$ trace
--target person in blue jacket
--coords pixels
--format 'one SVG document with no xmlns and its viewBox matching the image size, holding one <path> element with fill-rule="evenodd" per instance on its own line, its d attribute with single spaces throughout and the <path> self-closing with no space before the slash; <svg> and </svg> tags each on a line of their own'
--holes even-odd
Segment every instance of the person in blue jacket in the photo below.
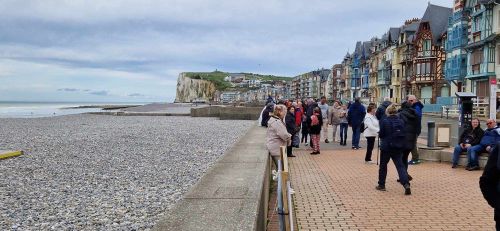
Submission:
<svg viewBox="0 0 500 231">
<path fill-rule="evenodd" d="M 350 105 L 348 112 L 347 118 L 349 126 L 353 127 L 352 128 L 353 133 L 352 138 L 352 149 L 356 149 L 362 148 L 359 146 L 360 136 L 360 126 L 363 121 L 366 114 L 366 110 L 364 106 L 361 104 L 360 99 L 359 97 L 356 97 L 354 103 Z"/>
<path fill-rule="evenodd" d="M 496 121 L 492 119 L 488 119 L 486 124 L 488 128 L 484 132 L 484 134 L 479 144 L 471 147 L 467 152 L 468 162 L 466 169 L 470 171 L 478 170 L 480 169 L 479 165 L 479 161 L 478 154 L 485 151 L 490 152 L 492 148 L 500 139 L 500 131 L 498 127 L 496 127 Z"/>
</svg>

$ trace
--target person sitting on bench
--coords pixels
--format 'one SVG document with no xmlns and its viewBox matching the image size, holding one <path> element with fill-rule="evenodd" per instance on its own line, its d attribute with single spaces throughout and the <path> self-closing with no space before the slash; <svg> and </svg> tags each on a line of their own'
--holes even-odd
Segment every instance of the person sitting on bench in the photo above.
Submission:
<svg viewBox="0 0 500 231">
<path fill-rule="evenodd" d="M 452 162 L 452 168 L 456 168 L 458 164 L 459 157 L 462 152 L 466 152 L 469 153 L 472 147 L 479 144 L 483 136 L 484 132 L 484 130 L 480 128 L 480 123 L 479 119 L 475 118 L 476 119 L 472 119 L 471 123 L 462 133 L 459 140 L 459 144 L 456 145 L 453 153 Z"/>
<path fill-rule="evenodd" d="M 496 143 L 496 142 L 500 141 L 500 131 L 496 125 L 496 121 L 492 119 L 488 119 L 486 124 L 487 128 L 484 133 L 483 137 L 481 139 L 480 144 L 470 147 L 467 153 L 468 163 L 466 169 L 470 171 L 478 170 L 480 169 L 479 164 L 479 158 L 478 154 L 479 154 L 485 151 L 490 152 L 492 148 Z"/>
</svg>

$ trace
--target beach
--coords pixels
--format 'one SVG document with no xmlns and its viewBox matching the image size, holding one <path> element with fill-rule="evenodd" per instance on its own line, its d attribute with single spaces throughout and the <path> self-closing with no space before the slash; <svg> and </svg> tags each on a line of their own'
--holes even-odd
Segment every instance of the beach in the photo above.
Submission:
<svg viewBox="0 0 500 231">
<path fill-rule="evenodd" d="M 124 117 L 80 114 L 41 118 L 0 118 L 0 146 L 5 149 L 20 149 L 26 151 L 23 156 L 0 161 L 0 200 L 3 204 L 0 208 L 0 230 L 45 230 L 49 229 L 64 230 L 147 230 L 153 227 L 156 221 L 196 183 L 207 169 L 215 163 L 233 143 L 248 131 L 255 121 L 219 120 L 215 118 L 168 117 Z"/>
</svg>

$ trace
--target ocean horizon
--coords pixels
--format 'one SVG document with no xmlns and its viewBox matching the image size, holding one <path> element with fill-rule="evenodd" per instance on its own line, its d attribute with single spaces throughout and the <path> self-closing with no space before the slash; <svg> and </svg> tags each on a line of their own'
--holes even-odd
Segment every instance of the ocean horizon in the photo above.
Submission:
<svg viewBox="0 0 500 231">
<path fill-rule="evenodd" d="M 142 105 L 154 102 L 81 102 L 61 101 L 57 102 L 41 101 L 0 101 L 0 118 L 31 118 L 48 117 L 83 113 L 88 112 L 95 112 L 103 110 L 100 108 L 75 108 L 73 107 L 86 106 L 115 105 Z"/>
</svg>

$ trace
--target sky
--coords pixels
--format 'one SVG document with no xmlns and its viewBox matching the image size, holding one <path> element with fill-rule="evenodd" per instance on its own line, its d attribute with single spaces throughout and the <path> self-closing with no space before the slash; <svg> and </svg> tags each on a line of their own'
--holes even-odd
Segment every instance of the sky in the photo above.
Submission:
<svg viewBox="0 0 500 231">
<path fill-rule="evenodd" d="M 228 0 L 213 1 L 203 0 L 110 0 L 103 1 L 75 0 L 0 0 L 0 101 L 63 101 L 86 102 L 174 102 L 178 73 L 188 71 L 206 71 L 249 72 L 292 77 L 319 68 L 330 68 L 333 64 L 340 63 L 346 52 L 354 50 L 355 41 L 365 41 L 375 36 L 381 37 L 391 27 L 399 27 L 408 19 L 422 17 L 429 0 L 360 0 L 354 1 L 320 0 L 254 0 L 250 1 Z M 451 7 L 454 0 L 431 0 L 432 4 Z"/>
</svg>

